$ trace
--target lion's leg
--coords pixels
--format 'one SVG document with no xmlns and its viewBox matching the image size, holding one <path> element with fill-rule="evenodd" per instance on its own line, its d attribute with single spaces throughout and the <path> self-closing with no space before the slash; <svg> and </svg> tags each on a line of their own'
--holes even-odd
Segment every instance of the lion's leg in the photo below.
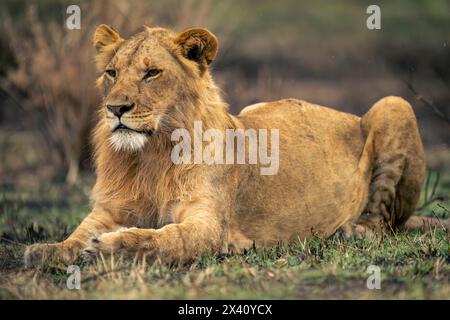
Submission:
<svg viewBox="0 0 450 320">
<path fill-rule="evenodd" d="M 65 240 L 59 243 L 39 243 L 31 245 L 27 247 L 24 256 L 24 261 L 25 267 L 30 267 L 35 266 L 49 259 L 59 259 L 67 261 L 74 261 L 86 246 L 90 238 L 96 235 L 118 229 L 121 225 L 114 220 L 110 213 L 99 209 L 95 207 L 94 211 L 87 216 L 73 233 Z"/>
<path fill-rule="evenodd" d="M 180 215 L 175 221 L 176 223 L 169 224 L 160 229 L 151 229 L 131 228 L 113 232 L 105 233 L 97 237 L 92 239 L 88 247 L 84 250 L 84 254 L 88 256 L 93 256 L 99 253 L 106 254 L 116 253 L 128 255 L 139 254 L 158 258 L 165 262 L 187 262 L 204 254 L 211 253 L 219 253 L 223 250 L 225 241 L 225 230 L 224 217 L 220 217 L 216 214 L 210 212 L 221 212 L 213 209 L 217 208 L 212 205 L 208 205 L 203 202 L 191 206 L 183 207 L 179 210 Z"/>
<path fill-rule="evenodd" d="M 366 206 L 356 223 L 362 227 L 377 231 L 385 230 L 390 231 L 403 225 L 414 212 L 418 201 L 425 173 L 425 166 L 424 153 L 414 113 L 409 103 L 399 97 L 386 97 L 377 102 L 361 119 L 362 130 L 370 140 L 368 145 L 372 148 L 373 156 L 373 166 L 368 198 Z"/>
</svg>

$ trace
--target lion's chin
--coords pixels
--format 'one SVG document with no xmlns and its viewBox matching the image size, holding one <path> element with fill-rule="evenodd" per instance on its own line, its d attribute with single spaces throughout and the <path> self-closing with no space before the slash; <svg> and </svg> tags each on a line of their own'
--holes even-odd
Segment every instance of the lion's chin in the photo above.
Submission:
<svg viewBox="0 0 450 320">
<path fill-rule="evenodd" d="M 145 134 L 131 131 L 120 130 L 113 133 L 112 134 L 109 140 L 110 140 L 111 145 L 115 151 L 127 151 L 132 152 L 141 150 L 144 146 L 147 140 Z"/>
</svg>

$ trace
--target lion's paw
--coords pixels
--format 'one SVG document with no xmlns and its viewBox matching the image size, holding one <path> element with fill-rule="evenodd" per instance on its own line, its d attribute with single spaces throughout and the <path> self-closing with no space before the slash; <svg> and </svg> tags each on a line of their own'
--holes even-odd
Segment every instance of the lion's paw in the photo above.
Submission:
<svg viewBox="0 0 450 320">
<path fill-rule="evenodd" d="M 39 244 L 34 244 L 27 247 L 24 254 L 24 264 L 25 268 L 30 268 L 35 267 L 43 263 L 49 256 L 53 250 L 53 244 L 45 244 L 37 243 Z"/>
<path fill-rule="evenodd" d="M 369 228 L 363 225 L 359 224 L 346 224 L 337 230 L 331 237 L 332 240 L 339 241 L 352 241 L 366 239 L 374 240 L 376 238 L 376 234 Z"/>
<path fill-rule="evenodd" d="M 55 243 L 47 244 L 49 243 L 39 243 L 28 246 L 25 251 L 24 256 L 24 264 L 25 268 L 29 268 L 36 267 L 42 264 L 46 261 L 54 260 L 60 262 L 73 262 L 78 258 L 80 250 L 82 245 L 74 241 L 69 242 Z"/>
<path fill-rule="evenodd" d="M 100 253 L 107 254 L 111 254 L 118 251 L 122 248 L 122 243 L 123 229 L 118 231 L 104 233 L 98 236 L 92 237 L 88 242 L 87 247 L 83 250 L 82 254 L 84 258 L 95 256 Z"/>
</svg>

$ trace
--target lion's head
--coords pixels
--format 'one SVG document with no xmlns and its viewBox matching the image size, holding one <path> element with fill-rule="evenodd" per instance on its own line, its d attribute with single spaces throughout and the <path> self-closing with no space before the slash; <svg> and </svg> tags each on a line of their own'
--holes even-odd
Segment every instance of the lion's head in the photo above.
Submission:
<svg viewBox="0 0 450 320">
<path fill-rule="evenodd" d="M 148 140 L 157 133 L 168 132 L 183 125 L 183 115 L 194 112 L 193 106 L 202 94 L 201 89 L 212 84 L 207 68 L 216 56 L 218 45 L 218 39 L 206 29 L 195 28 L 189 29 L 177 35 L 169 30 L 161 28 L 148 28 L 126 40 L 110 27 L 106 25 L 100 25 L 96 30 L 94 36 L 94 44 L 97 52 L 96 59 L 97 68 L 101 74 L 97 82 L 103 93 L 103 99 L 100 108 L 101 124 L 109 133 L 109 141 L 116 151 L 134 151 L 142 149 Z"/>
</svg>

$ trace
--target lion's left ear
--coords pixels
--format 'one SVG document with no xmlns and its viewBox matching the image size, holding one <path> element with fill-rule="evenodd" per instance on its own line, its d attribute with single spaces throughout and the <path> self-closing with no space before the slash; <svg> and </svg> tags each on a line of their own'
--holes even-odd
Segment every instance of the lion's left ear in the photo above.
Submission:
<svg viewBox="0 0 450 320">
<path fill-rule="evenodd" d="M 201 71 L 204 71 L 211 63 L 215 58 L 217 54 L 218 48 L 218 41 L 217 37 L 207 30 L 202 28 L 192 28 L 184 31 L 177 36 L 175 40 L 175 43 L 180 46 L 182 55 L 186 58 L 194 61 L 198 63 L 200 67 Z"/>
</svg>

